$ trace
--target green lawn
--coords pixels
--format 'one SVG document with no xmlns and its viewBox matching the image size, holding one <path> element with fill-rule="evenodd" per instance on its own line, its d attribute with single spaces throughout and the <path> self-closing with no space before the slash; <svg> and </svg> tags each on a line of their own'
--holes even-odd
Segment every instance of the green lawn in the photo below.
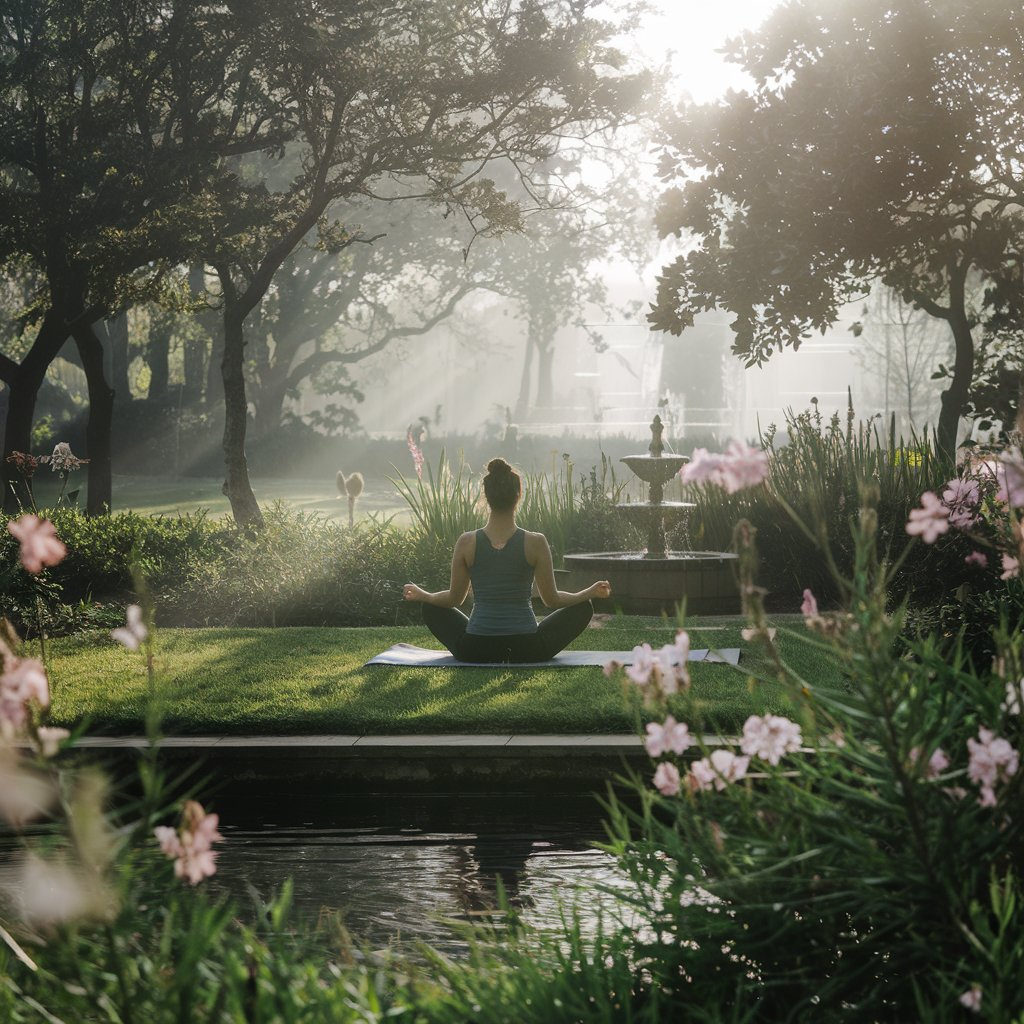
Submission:
<svg viewBox="0 0 1024 1024">
<path fill-rule="evenodd" d="M 162 630 L 157 637 L 157 662 L 165 704 L 164 730 L 170 734 L 232 733 L 237 734 L 337 733 L 344 734 L 462 733 L 609 733 L 636 729 L 637 703 L 627 699 L 621 679 L 607 679 L 599 667 L 572 669 L 420 669 L 362 665 L 366 660 L 397 641 L 438 647 L 423 627 L 348 629 L 319 628 Z M 124 650 L 104 634 L 85 634 L 52 642 L 53 721 L 67 726 L 87 720 L 90 733 L 132 734 L 141 731 L 146 681 L 141 656 Z M 693 691 L 699 709 L 685 712 L 691 725 L 710 731 L 735 731 L 749 713 L 787 709 L 777 683 L 751 684 L 750 675 L 767 671 L 767 661 L 756 645 L 742 643 L 737 626 L 690 630 L 693 647 L 742 647 L 740 670 L 724 665 L 692 665 Z M 623 651 L 645 640 L 657 647 L 671 639 L 673 631 L 655 619 L 621 618 L 586 632 L 574 647 Z M 811 685 L 833 688 L 839 683 L 838 667 L 799 639 L 803 624 L 778 639 L 785 656 Z"/>
<path fill-rule="evenodd" d="M 144 515 L 193 513 L 204 510 L 214 518 L 230 514 L 229 502 L 222 492 L 222 478 L 187 477 L 176 480 L 164 477 L 115 475 L 113 479 L 113 495 L 114 511 L 131 510 Z M 257 477 L 252 480 L 254 493 L 261 504 L 281 501 L 299 511 L 319 513 L 329 519 L 348 519 L 347 500 L 338 498 L 334 479 L 296 480 Z M 367 478 L 365 491 L 359 499 L 356 510 L 357 518 L 372 513 L 398 516 L 399 523 L 409 520 L 408 506 L 390 481 L 383 477 Z M 41 508 L 56 500 L 60 487 L 59 480 L 53 475 L 40 472 L 33 481 L 36 500 Z M 86 479 L 83 471 L 71 478 L 66 489 L 70 492 L 82 488 L 78 504 L 84 505 Z"/>
</svg>

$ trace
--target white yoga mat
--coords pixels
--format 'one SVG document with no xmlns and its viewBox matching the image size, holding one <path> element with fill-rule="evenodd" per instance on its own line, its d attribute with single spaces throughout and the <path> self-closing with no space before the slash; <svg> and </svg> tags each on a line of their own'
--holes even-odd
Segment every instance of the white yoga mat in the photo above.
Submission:
<svg viewBox="0 0 1024 1024">
<path fill-rule="evenodd" d="M 377 664 L 416 667 L 512 667 L 516 668 L 602 666 L 613 660 L 625 665 L 633 664 L 634 659 L 633 651 L 564 651 L 547 661 L 527 663 L 472 663 L 460 661 L 448 652 L 424 648 L 404 643 L 398 643 L 368 661 L 366 665 Z M 693 662 L 739 664 L 740 648 L 713 649 L 698 649 L 690 651 L 688 661 Z"/>
</svg>

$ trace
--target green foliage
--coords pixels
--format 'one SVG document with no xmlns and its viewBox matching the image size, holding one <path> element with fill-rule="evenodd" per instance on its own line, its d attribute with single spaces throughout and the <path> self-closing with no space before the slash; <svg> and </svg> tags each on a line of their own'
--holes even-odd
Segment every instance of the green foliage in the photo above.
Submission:
<svg viewBox="0 0 1024 1024">
<path fill-rule="evenodd" d="M 1003 43 L 1020 37 L 1022 11 L 995 1 L 965 6 L 947 1 L 894 7 L 885 0 L 856 0 L 835 5 L 799 0 L 776 10 L 760 28 L 731 40 L 727 56 L 749 73 L 753 86 L 709 105 L 686 105 L 664 118 L 663 178 L 682 182 L 665 193 L 657 219 L 661 233 L 696 237 L 697 245 L 665 267 L 650 320 L 657 328 L 679 334 L 694 323 L 694 317 L 714 306 L 728 313 L 735 333 L 734 351 L 753 366 L 835 324 L 843 303 L 864 293 L 865 285 L 877 280 L 949 326 L 956 348 L 954 372 L 939 419 L 939 444 L 949 452 L 955 447 L 957 422 L 967 409 L 974 344 L 964 290 L 969 278 L 992 286 L 1019 311 L 1016 259 L 1023 227 L 1013 199 L 1021 184 L 1020 168 L 1005 169 L 1004 147 L 1018 148 L 1024 136 L 1020 117 L 1005 118 L 1006 98 L 1024 93 L 1024 50 Z"/>
<path fill-rule="evenodd" d="M 601 452 L 600 477 L 596 465 L 587 478 L 577 474 L 573 463 L 566 452 L 550 473 L 534 472 L 523 474 L 523 494 L 517 513 L 517 522 L 524 529 L 541 532 L 547 537 L 556 559 L 571 551 L 594 550 L 624 550 L 635 545 L 636 535 L 625 519 L 614 511 L 614 503 L 622 495 L 623 485 L 617 481 L 611 460 Z M 427 464 L 425 476 L 412 481 L 400 476 L 393 481 L 413 512 L 414 526 L 411 532 L 413 542 L 420 545 L 428 544 L 449 554 L 461 533 L 481 527 L 486 520 L 487 510 L 480 483 L 460 454 L 457 472 L 452 471 L 442 449 L 436 473 Z"/>
<path fill-rule="evenodd" d="M 835 415 L 826 425 L 816 407 L 812 412 L 786 415 L 786 444 L 777 446 L 774 426 L 760 440 L 770 454 L 770 475 L 767 486 L 726 495 L 719 487 L 693 487 L 688 498 L 697 504 L 692 517 L 692 542 L 695 549 L 731 550 L 733 525 L 744 518 L 757 530 L 760 559 L 759 584 L 770 590 L 769 606 L 794 609 L 804 588 L 811 588 L 821 601 L 839 600 L 835 574 L 850 575 L 856 558 L 850 528 L 857 520 L 861 492 L 867 484 L 878 490 L 879 542 L 886 558 L 895 562 L 911 549 L 892 581 L 894 600 L 906 594 L 917 604 L 934 604 L 940 595 L 978 577 L 962 560 L 971 548 L 964 538 L 954 538 L 940 549 L 912 544 L 905 527 L 910 510 L 918 505 L 922 491 L 941 488 L 956 472 L 952 460 L 934 448 L 926 438 L 913 438 L 909 443 L 896 436 L 893 422 L 884 436 L 873 422 L 855 424 L 852 407 L 844 425 Z"/>
<path fill-rule="evenodd" d="M 598 667 L 495 671 L 487 668 L 427 669 L 364 665 L 371 658 L 396 642 L 437 646 L 424 626 L 382 628 L 160 629 L 156 650 L 172 701 L 165 709 L 167 729 L 180 734 L 249 734 L 564 733 L 575 734 L 630 732 L 638 722 L 635 702 L 624 702 L 620 681 L 604 677 Z M 106 732 L 137 735 L 143 726 L 148 687 L 136 661 L 104 632 L 58 638 L 48 644 L 55 673 L 62 681 L 54 694 L 51 717 L 64 726 L 87 721 Z M 693 665 L 694 693 L 734 729 L 747 715 L 765 706 L 782 714 L 789 704 L 776 687 L 767 686 L 751 696 L 736 673 L 722 665 Z M 660 644 L 672 633 L 659 619 L 616 618 L 574 642 L 576 648 L 627 650 L 644 638 Z M 828 656 L 787 640 L 785 649 L 803 673 L 827 685 L 838 686 L 838 668 Z M 739 627 L 693 632 L 694 646 L 741 646 Z M 765 665 L 762 652 L 745 654 L 742 671 Z"/>
</svg>

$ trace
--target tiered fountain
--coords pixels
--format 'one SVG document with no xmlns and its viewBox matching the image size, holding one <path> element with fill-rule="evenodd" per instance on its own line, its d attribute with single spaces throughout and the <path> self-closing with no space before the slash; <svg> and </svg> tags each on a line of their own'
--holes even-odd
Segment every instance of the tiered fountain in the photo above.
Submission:
<svg viewBox="0 0 1024 1024">
<path fill-rule="evenodd" d="M 581 589 L 597 579 L 608 579 L 612 587 L 611 603 L 622 611 L 635 614 L 674 614 L 677 605 L 685 599 L 687 614 L 733 614 L 739 612 L 739 598 L 733 569 L 737 555 L 721 552 L 697 552 L 689 550 L 687 526 L 693 503 L 663 500 L 663 487 L 689 460 L 683 456 L 665 453 L 662 441 L 663 424 L 657 415 L 651 425 L 652 440 L 647 455 L 625 456 L 622 460 L 637 477 L 649 485 L 648 501 L 617 504 L 621 513 L 647 527 L 647 549 L 640 552 L 608 552 L 567 554 L 564 561 L 569 577 L 563 586 L 573 590 Z M 666 538 L 681 523 L 685 550 L 668 551 Z"/>
</svg>

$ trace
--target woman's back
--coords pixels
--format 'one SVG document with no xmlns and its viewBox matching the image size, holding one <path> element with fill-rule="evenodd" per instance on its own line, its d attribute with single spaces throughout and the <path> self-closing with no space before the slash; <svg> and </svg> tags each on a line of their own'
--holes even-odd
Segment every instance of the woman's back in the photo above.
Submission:
<svg viewBox="0 0 1024 1024">
<path fill-rule="evenodd" d="M 475 635 L 503 635 L 533 633 L 537 630 L 537 621 L 532 609 L 531 598 L 535 570 L 526 559 L 524 530 L 517 528 L 504 546 L 497 548 L 492 544 L 484 529 L 476 530 L 473 563 L 469 571 L 473 589 L 474 605 L 466 631 Z"/>
</svg>

